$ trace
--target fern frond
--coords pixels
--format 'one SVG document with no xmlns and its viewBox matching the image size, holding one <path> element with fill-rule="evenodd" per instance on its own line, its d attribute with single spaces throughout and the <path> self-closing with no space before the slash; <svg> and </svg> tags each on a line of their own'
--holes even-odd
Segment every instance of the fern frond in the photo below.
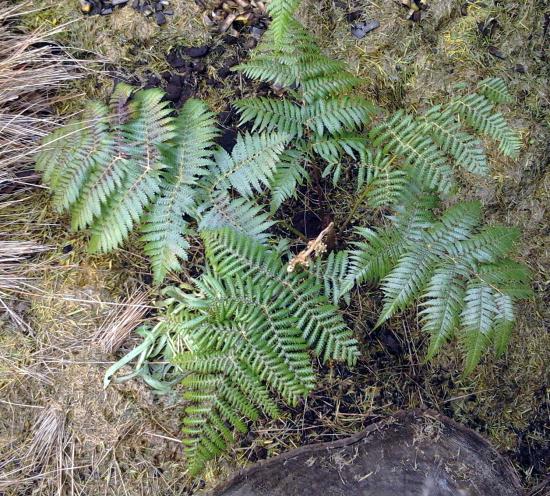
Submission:
<svg viewBox="0 0 550 496">
<path fill-rule="evenodd" d="M 478 83 L 478 88 L 481 93 L 487 98 L 494 103 L 512 103 L 513 99 L 512 95 L 508 91 L 506 84 L 501 78 L 488 78 Z"/>
<path fill-rule="evenodd" d="M 259 132 L 276 130 L 287 134 L 291 138 L 301 138 L 303 134 L 304 119 L 303 108 L 287 100 L 279 100 L 263 97 L 240 100 L 234 104 L 241 116 L 240 125 L 248 122 L 253 121 L 253 130 Z"/>
<path fill-rule="evenodd" d="M 274 41 L 279 44 L 283 42 L 290 22 L 301 1 L 302 0 L 273 0 L 268 4 L 268 8 L 267 10 L 272 19 L 270 27 Z"/>
<path fill-rule="evenodd" d="M 465 348 L 466 357 L 465 364 L 465 373 L 470 374 L 478 364 L 482 355 L 489 346 L 495 317 L 498 311 L 495 300 L 493 290 L 489 287 L 476 281 L 470 281 L 467 286 L 464 299 L 464 307 L 461 314 L 462 338 Z"/>
<path fill-rule="evenodd" d="M 196 191 L 193 187 L 212 165 L 211 154 L 215 144 L 214 140 L 218 133 L 215 123 L 214 115 L 208 109 L 205 104 L 197 100 L 189 99 L 182 108 L 181 112 L 174 122 L 175 130 L 174 142 L 164 149 L 164 161 L 168 168 L 162 172 L 163 178 L 160 193 L 154 204 L 150 207 L 143 221 L 142 232 L 142 240 L 145 241 L 144 250 L 151 260 L 155 282 L 161 282 L 170 270 L 178 271 L 181 267 L 178 260 L 186 260 L 189 245 L 185 238 L 188 223 L 183 215 L 192 216 L 196 203 Z"/>
<path fill-rule="evenodd" d="M 460 125 L 455 119 L 454 115 L 450 110 L 441 111 L 441 106 L 436 106 L 431 109 L 420 117 L 419 121 L 422 125 L 423 131 L 429 134 L 445 153 L 451 156 L 459 166 L 472 173 L 484 176 L 489 175 L 489 169 L 485 153 L 483 149 L 480 141 L 463 131 Z"/>
<path fill-rule="evenodd" d="M 342 98 L 319 99 L 312 104 L 304 108 L 305 125 L 315 132 L 318 136 L 322 136 L 326 133 L 333 135 L 345 131 L 352 131 L 358 129 L 369 121 L 376 108 L 369 102 L 361 98 L 341 97 Z"/>
<path fill-rule="evenodd" d="M 320 289 L 315 280 L 300 272 L 287 272 L 278 259 L 269 253 L 266 248 L 231 231 L 226 229 L 203 233 L 205 247 L 212 264 L 220 275 L 226 277 L 238 273 L 243 277 L 264 278 L 268 281 L 276 281 L 288 294 L 288 308 L 293 314 L 298 315 L 298 325 L 307 343 L 325 361 L 329 359 L 345 360 L 352 365 L 357 357 L 356 341 L 352 338 L 349 330 L 335 310 L 320 293 Z"/>
<path fill-rule="evenodd" d="M 465 287 L 461 275 L 453 265 L 444 265 L 440 268 L 435 270 L 426 289 L 422 296 L 423 301 L 421 304 L 423 309 L 419 314 L 422 318 L 423 329 L 429 333 L 431 337 L 426 359 L 430 360 L 436 355 L 443 345 L 453 337 L 460 321 L 460 313 L 463 304 Z"/>
<path fill-rule="evenodd" d="M 404 170 L 393 168 L 393 161 L 389 156 L 385 156 L 380 149 L 375 151 L 368 149 L 363 154 L 363 159 L 360 164 L 359 169 L 357 183 L 358 194 L 367 201 L 370 207 L 375 208 L 396 204 L 401 198 L 409 182 L 409 178 Z"/>
<path fill-rule="evenodd" d="M 367 280 L 380 281 L 384 297 L 384 306 L 377 322 L 378 326 L 399 311 L 411 306 L 415 300 L 420 300 L 422 328 L 431 335 L 431 340 L 427 355 L 430 360 L 450 338 L 457 335 L 463 343 L 466 357 L 465 371 L 470 374 L 493 339 L 498 352 L 502 353 L 513 327 L 513 302 L 531 295 L 529 269 L 505 257 L 512 251 L 517 235 L 516 230 L 502 227 L 481 227 L 481 211 L 479 202 L 467 202 L 459 203 L 450 208 L 437 220 L 428 213 L 430 206 L 436 205 L 432 197 L 416 197 L 411 189 L 404 198 L 410 193 L 409 200 L 400 205 L 398 214 L 392 219 L 394 225 L 377 231 L 366 229 L 359 230 L 367 242 L 358 243 L 350 255 L 350 262 L 345 290 L 349 291 L 353 284 Z"/>
<path fill-rule="evenodd" d="M 480 133 L 486 135 L 499 142 L 499 150 L 505 155 L 513 158 L 518 155 L 521 145 L 521 140 L 517 133 L 511 129 L 504 119 L 501 113 L 497 113 L 493 112 L 493 105 L 484 95 L 472 94 L 454 100 L 451 105 L 451 109 L 458 114 L 473 128 Z"/>
<path fill-rule="evenodd" d="M 429 136 L 418 133 L 418 127 L 413 118 L 402 111 L 398 111 L 391 118 L 372 129 L 369 134 L 374 147 L 381 147 L 384 154 L 392 154 L 400 156 L 404 163 L 411 168 L 410 174 L 427 189 L 434 190 L 447 195 L 451 193 L 455 187 L 453 173 L 444 155 Z"/>
<path fill-rule="evenodd" d="M 262 208 L 250 200 L 243 198 L 238 198 L 232 199 L 226 191 L 215 191 L 209 195 L 202 205 L 198 208 L 200 219 L 199 226 L 199 230 L 208 230 L 226 227 L 230 227 L 236 231 L 250 236 L 260 241 L 265 241 L 269 235 L 265 232 L 275 223 L 269 217 L 267 213 L 263 212 Z"/>
<path fill-rule="evenodd" d="M 271 213 L 275 212 L 282 204 L 287 199 L 295 196 L 297 188 L 305 183 L 308 178 L 308 174 L 301 164 L 302 154 L 295 150 L 287 150 L 281 154 L 269 186 L 271 193 Z"/>
<path fill-rule="evenodd" d="M 324 288 L 324 294 L 334 305 L 338 305 L 338 303 L 347 291 L 347 286 L 349 262 L 349 254 L 344 250 L 339 252 L 331 252 L 327 258 L 323 259 L 319 257 L 316 259 L 314 264 L 306 269 L 316 280 L 319 285 Z"/>
<path fill-rule="evenodd" d="M 315 278 L 305 274 L 289 274 L 277 252 L 271 251 L 248 237 L 226 229 L 203 232 L 208 270 L 194 281 L 194 289 L 166 288 L 166 314 L 157 327 L 170 340 L 174 335 L 185 342 L 188 350 L 173 357 L 172 363 L 186 374 L 182 382 L 187 403 L 182 430 L 186 455 L 193 473 L 200 471 L 206 462 L 224 451 L 234 439 L 232 431 L 247 432 L 247 422 L 256 420 L 261 415 L 275 417 L 280 413 L 273 396 L 277 395 L 291 405 L 314 389 L 315 375 L 309 353 L 311 349 L 326 359 L 347 359 L 353 363 L 357 354 L 357 346 L 336 307 L 329 304 Z"/>
<path fill-rule="evenodd" d="M 268 187 L 272 179 L 281 154 L 289 140 L 289 135 L 282 133 L 276 133 L 256 135 L 247 134 L 243 135 L 238 135 L 236 144 L 230 154 L 220 147 L 214 157 L 215 165 L 209 177 L 207 189 L 212 190 L 226 190 L 233 188 L 246 198 L 251 198 L 255 191 L 259 192 Z"/>
</svg>

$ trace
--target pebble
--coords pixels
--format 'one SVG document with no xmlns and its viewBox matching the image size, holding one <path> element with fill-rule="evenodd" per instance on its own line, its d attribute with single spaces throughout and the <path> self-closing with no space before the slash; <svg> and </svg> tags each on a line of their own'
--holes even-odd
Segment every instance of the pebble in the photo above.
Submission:
<svg viewBox="0 0 550 496">
<path fill-rule="evenodd" d="M 173 9 L 167 8 L 171 5 L 169 0 L 80 0 L 81 11 L 87 15 L 108 15 L 112 14 L 115 8 L 121 8 L 128 5 L 146 17 L 153 17 L 159 26 L 166 24 L 166 15 L 174 15 Z"/>
<path fill-rule="evenodd" d="M 380 27 L 380 22 L 377 20 L 370 20 L 365 22 L 359 23 L 353 26 L 351 30 L 352 35 L 357 39 L 361 39 L 365 37 L 368 33 Z"/>
<path fill-rule="evenodd" d="M 194 58 L 198 58 L 206 56 L 209 52 L 211 47 L 207 46 L 200 46 L 198 47 L 187 47 L 183 49 L 183 52 L 190 57 Z"/>
<path fill-rule="evenodd" d="M 496 47 L 494 46 L 489 46 L 488 48 L 488 52 L 493 56 L 502 60 L 506 59 L 506 55 Z"/>
<path fill-rule="evenodd" d="M 166 24 L 166 18 L 162 11 L 157 11 L 155 15 L 156 24 L 160 26 Z"/>
</svg>

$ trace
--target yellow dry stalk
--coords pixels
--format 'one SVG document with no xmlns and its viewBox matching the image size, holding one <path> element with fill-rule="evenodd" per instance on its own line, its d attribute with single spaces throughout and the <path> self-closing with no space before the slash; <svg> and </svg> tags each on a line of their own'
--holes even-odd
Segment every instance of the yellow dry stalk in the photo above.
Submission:
<svg viewBox="0 0 550 496">
<path fill-rule="evenodd" d="M 312 255 L 318 256 L 326 252 L 327 247 L 323 240 L 333 229 L 334 224 L 332 221 L 315 239 L 308 242 L 307 248 L 295 256 L 289 263 L 286 270 L 290 273 L 294 271 L 297 266 L 309 267 Z"/>
</svg>

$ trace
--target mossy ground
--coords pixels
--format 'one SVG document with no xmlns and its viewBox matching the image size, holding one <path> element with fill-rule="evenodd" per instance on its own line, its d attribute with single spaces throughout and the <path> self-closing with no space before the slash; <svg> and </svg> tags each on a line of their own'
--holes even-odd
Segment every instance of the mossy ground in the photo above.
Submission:
<svg viewBox="0 0 550 496">
<path fill-rule="evenodd" d="M 319 388 L 298 409 L 287 409 L 283 419 L 262 424 L 235 448 L 232 456 L 210 465 L 204 477 L 207 486 L 239 466 L 310 442 L 327 441 L 352 433 L 396 410 L 418 407 L 433 408 L 479 431 L 514 462 L 527 487 L 539 485 L 549 467 L 548 433 L 549 404 L 548 368 L 550 349 L 548 303 L 549 299 L 548 208 L 550 204 L 549 54 L 545 54 L 544 22 L 550 11 L 543 0 L 470 2 L 466 17 L 459 12 L 464 1 L 434 0 L 420 24 L 405 20 L 406 11 L 390 0 L 305 1 L 299 14 L 329 53 L 346 61 L 363 80 L 360 92 L 387 109 L 420 109 L 447 100 L 462 82 L 468 86 L 487 76 L 503 76 L 518 102 L 506 109 L 506 117 L 521 131 L 525 145 L 518 161 L 507 160 L 491 150 L 492 178 L 482 181 L 463 176 L 460 198 L 479 198 L 484 203 L 487 221 L 517 226 L 524 232 L 518 256 L 533 269 L 536 297 L 520 307 L 519 322 L 507 355 L 499 359 L 488 357 L 472 377 L 462 377 L 458 345 L 450 347 L 428 365 L 423 360 L 427 337 L 420 332 L 415 312 L 403 314 L 378 331 L 371 330 L 381 307 L 378 294 L 367 287 L 356 293 L 346 317 L 362 343 L 363 358 L 353 371 L 337 365 L 322 367 Z M 92 337 L 115 303 L 149 284 L 147 263 L 133 241 L 113 256 L 89 256 L 85 250 L 85 235 L 68 232 L 67 219 L 52 214 L 44 192 L 29 193 L 10 209 L 5 231 L 52 246 L 51 250 L 32 262 L 33 279 L 27 294 L 12 302 L 25 316 L 33 332 L 24 333 L 6 320 L 0 321 L 0 460 L 10 462 L 0 469 L 8 476 L 0 484 L 5 495 L 98 494 L 157 494 L 176 495 L 193 494 L 205 482 L 187 480 L 178 432 L 180 406 L 177 398 L 156 398 L 137 380 L 103 390 L 102 374 L 117 357 L 100 351 Z M 106 64 L 75 89 L 95 98 L 109 94 L 113 77 L 146 82 L 149 76 L 168 70 L 164 54 L 177 43 L 223 45 L 218 36 L 213 40 L 200 22 L 201 12 L 192 1 L 174 2 L 175 15 L 163 29 L 126 7 L 107 17 L 82 18 L 73 2 L 35 1 L 34 5 L 45 8 L 25 17 L 27 27 L 71 23 L 59 39 L 82 53 L 98 54 Z M 323 183 L 319 191 L 304 190 L 284 215 L 318 222 L 327 216 L 340 226 L 354 201 L 351 188 L 335 188 Z M 204 78 L 197 86 L 197 96 L 206 98 L 215 111 L 227 110 L 229 101 L 252 90 L 238 75 L 220 79 L 215 72 L 225 58 L 236 56 L 232 48 L 210 54 Z M 32 443 L 37 419 L 48 408 L 62 412 L 63 443 L 61 461 L 41 462 L 25 456 Z M 359 41 L 352 37 L 344 14 L 358 10 L 365 19 L 378 19 L 382 26 Z M 352 224 L 376 222 L 380 214 L 359 209 L 347 229 L 336 233 L 339 246 L 349 242 Z M 493 18 L 499 23 L 492 37 L 481 36 L 478 24 Z M 78 99 L 60 110 L 60 114 L 79 109 Z M 496 58 L 488 52 L 490 46 L 497 47 L 506 58 Z M 138 342 L 131 337 L 125 349 Z"/>
</svg>

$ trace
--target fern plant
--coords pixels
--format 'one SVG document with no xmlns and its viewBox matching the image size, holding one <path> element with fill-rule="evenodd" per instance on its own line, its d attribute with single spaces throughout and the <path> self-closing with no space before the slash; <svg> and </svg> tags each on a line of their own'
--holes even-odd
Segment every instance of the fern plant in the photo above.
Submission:
<svg viewBox="0 0 550 496">
<path fill-rule="evenodd" d="M 512 99 L 502 79 L 490 78 L 479 83 L 477 93 L 453 99 L 448 105 L 438 105 L 415 117 L 401 110 L 377 123 L 363 136 L 361 132 L 375 114 L 375 106 L 363 98 L 349 95 L 360 81 L 347 71 L 344 64 L 324 55 L 308 32 L 293 16 L 299 1 L 276 0 L 271 4 L 272 24 L 251 60 L 236 68 L 249 77 L 270 83 L 286 90 L 286 99 L 262 97 L 245 99 L 237 102 L 236 106 L 241 115 L 241 123 L 251 123 L 254 130 L 283 131 L 293 136 L 294 155 L 281 166 L 281 173 L 275 176 L 273 203 L 274 208 L 291 195 L 308 174 L 303 165 L 315 161 L 317 155 L 327 163 L 323 175 L 333 173 L 333 181 L 337 182 L 342 172 L 342 159 L 345 154 L 359 164 L 359 193 L 375 207 L 397 203 L 402 190 L 412 178 L 429 190 L 448 196 L 457 188 L 453 168 L 457 166 L 477 175 L 489 175 L 489 169 L 482 144 L 468 129 L 496 140 L 502 153 L 511 157 L 517 156 L 520 144 L 517 134 L 509 127 L 500 113 L 494 111 L 494 103 L 510 103 Z"/>
<path fill-rule="evenodd" d="M 271 24 L 250 60 L 236 67 L 248 77 L 270 83 L 276 88 L 285 90 L 286 98 L 259 97 L 240 100 L 235 105 L 241 116 L 240 124 L 251 123 L 253 131 L 277 131 L 289 134 L 292 138 L 292 153 L 287 154 L 272 182 L 272 206 L 275 210 L 308 177 L 307 164 L 322 159 L 326 164 L 324 175 L 333 174 L 333 182 L 338 182 L 342 169 L 341 159 L 345 154 L 357 160 L 366 148 L 359 131 L 370 121 L 376 110 L 375 106 L 366 99 L 353 95 L 353 90 L 361 81 L 347 70 L 344 63 L 334 60 L 323 54 L 313 38 L 293 16 L 299 1 L 277 0 L 270 3 L 269 10 L 273 19 Z"/>
<path fill-rule="evenodd" d="M 364 238 L 349 254 L 348 270 L 340 266 L 338 274 L 347 274 L 337 278 L 340 297 L 354 285 L 366 281 L 379 282 L 384 296 L 384 306 L 377 322 L 377 327 L 419 299 L 422 327 L 431 336 L 427 359 L 432 358 L 448 340 L 457 334 L 466 354 L 465 373 L 471 373 L 492 342 L 499 355 L 505 351 L 515 321 L 514 304 L 517 299 L 531 296 L 529 269 L 508 257 L 519 235 L 516 229 L 498 226 L 482 226 L 481 221 L 481 210 L 479 202 L 461 202 L 446 210 L 440 218 L 434 217 L 433 210 L 438 204 L 437 197 L 427 194 L 410 194 L 407 201 L 399 206 L 390 226 L 377 230 L 358 228 L 357 233 Z"/>
<path fill-rule="evenodd" d="M 154 330 L 148 333 L 141 349 L 133 351 L 107 372 L 109 377 L 132 359 L 144 353 L 165 353 L 166 341 L 184 343 L 186 350 L 174 353 L 172 348 L 168 355 L 173 363 L 185 377 L 182 382 L 185 397 L 189 403 L 183 423 L 184 444 L 192 473 L 198 473 L 207 461 L 221 453 L 233 439 L 232 429 L 246 433 L 248 421 L 255 421 L 262 413 L 273 418 L 280 413 L 274 393 L 292 406 L 314 389 L 315 375 L 309 352 L 313 352 L 323 360 L 341 360 L 354 365 L 358 355 L 358 347 L 337 308 L 328 301 L 316 279 L 304 274 L 289 273 L 277 252 L 270 250 L 251 238 L 228 228 L 218 230 L 209 230 L 202 233 L 205 248 L 207 268 L 201 277 L 193 281 L 193 289 L 166 288 L 166 313 Z M 136 364 L 137 375 L 142 374 L 143 359 Z"/>
<path fill-rule="evenodd" d="M 59 212 L 70 211 L 74 230 L 89 228 L 91 232 L 90 252 L 108 252 L 120 246 L 138 225 L 146 254 L 150 257 L 156 282 L 161 282 L 169 270 L 180 270 L 180 260 L 186 260 L 189 244 L 186 238 L 191 231 L 190 221 L 194 221 L 199 230 L 227 226 L 261 239 L 266 239 L 266 231 L 273 223 L 254 200 L 254 193 L 261 191 L 276 175 L 279 158 L 288 142 L 289 135 L 281 133 L 239 135 L 231 154 L 214 145 L 218 133 L 214 115 L 198 100 L 188 100 L 177 117 L 173 117 L 160 89 L 137 91 L 127 84 L 118 84 L 109 105 L 92 101 L 86 108 L 84 118 L 59 129 L 46 138 L 43 150 L 36 159 L 37 169 L 43 173 L 43 180 L 53 191 L 53 203 Z"/>
</svg>

